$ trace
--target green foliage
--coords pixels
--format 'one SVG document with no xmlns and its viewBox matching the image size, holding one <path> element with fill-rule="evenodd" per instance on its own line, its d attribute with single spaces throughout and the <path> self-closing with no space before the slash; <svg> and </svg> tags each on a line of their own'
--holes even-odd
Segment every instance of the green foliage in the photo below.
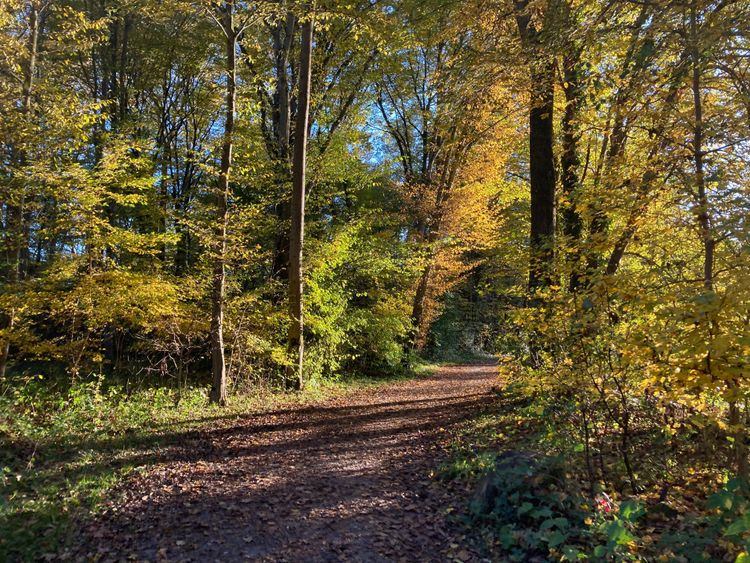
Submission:
<svg viewBox="0 0 750 563">
<path fill-rule="evenodd" d="M 164 426 L 196 420 L 205 412 L 206 393 L 204 389 L 184 389 L 179 392 L 163 388 L 133 389 L 118 385 L 107 385 L 102 377 L 87 379 L 68 387 L 63 383 L 38 376 L 25 378 L 4 389 L 0 398 L 0 434 L 2 477 L 0 490 L 0 552 L 10 560 L 33 560 L 65 543 L 73 518 L 97 507 L 108 490 L 135 467 L 133 460 L 145 450 L 167 443 L 172 439 Z"/>
<path fill-rule="evenodd" d="M 511 560 L 523 561 L 536 557 L 550 557 L 556 560 L 568 560 L 589 559 L 615 561 L 636 560 L 630 551 L 636 544 L 635 525 L 645 512 L 642 506 L 634 500 L 623 501 L 615 512 L 608 500 L 593 503 L 572 483 L 560 458 L 537 459 L 520 456 L 510 463 L 502 462 L 485 477 L 490 479 L 497 491 L 493 504 L 488 513 L 476 512 L 475 518 L 485 526 L 491 526 L 503 550 Z"/>
<path fill-rule="evenodd" d="M 309 339 L 310 345 L 308 375 L 311 379 L 339 372 L 342 367 L 354 372 L 391 373 L 400 369 L 405 351 L 403 346 L 410 327 L 408 302 L 401 297 L 416 277 L 416 265 L 403 248 L 383 230 L 384 226 L 374 219 L 350 224 L 336 232 L 329 241 L 310 248 L 309 270 L 306 278 Z"/>
<path fill-rule="evenodd" d="M 747 477 L 750 386 L 750 266 L 747 30 L 736 23 L 750 19 L 748 0 L 723 3 L 525 2 L 533 26 L 545 26 L 533 50 L 517 32 L 523 16 L 480 1 L 318 2 L 313 72 L 304 258 L 306 333 L 305 379 L 314 390 L 354 372 L 372 376 L 396 373 L 417 361 L 412 343 L 442 361 L 501 351 L 504 377 L 523 398 L 503 422 L 540 428 L 535 444 L 549 457 L 568 456 L 587 494 L 545 481 L 536 487 L 525 473 L 509 477 L 493 520 L 512 556 L 628 559 L 632 545 L 652 549 L 636 527 L 653 515 L 628 502 L 587 524 L 580 507 L 595 490 L 635 499 L 662 498 L 696 514 L 689 525 L 660 534 L 664 552 L 715 556 L 709 544 L 688 534 L 699 528 L 725 551 L 748 549 L 745 493 L 727 484 L 710 516 L 694 505 L 729 471 Z M 288 17 L 306 17 L 303 2 L 233 2 L 242 29 L 237 45 L 237 110 L 225 213 L 217 224 L 216 198 L 226 119 L 224 38 L 203 2 L 1 0 L 0 5 L 0 350 L 2 438 L 15 451 L 2 475 L 15 500 L 53 521 L 55 511 L 21 497 L 25 486 L 38 498 L 53 498 L 42 469 L 38 483 L 24 476 L 23 464 L 50 463 L 59 444 L 72 468 L 103 464 L 106 455 L 84 441 L 148 431 L 153 418 L 180 420 L 199 410 L 210 369 L 209 322 L 215 306 L 222 303 L 230 389 L 237 395 L 279 388 L 288 365 L 286 281 L 291 158 L 297 107 L 299 26 Z M 531 207 L 528 176 L 539 147 L 554 155 L 558 211 L 543 222 L 560 224 L 548 241 L 550 282 L 528 291 Z M 526 114 L 540 63 L 555 68 L 553 137 L 546 148 L 517 119 Z M 508 432 L 482 418 L 481 446 L 455 452 L 446 474 L 467 480 L 488 469 L 497 444 Z M 109 480 L 89 473 L 58 487 L 64 498 L 92 498 Z M 226 268 L 226 296 L 212 294 L 217 256 Z M 145 377 L 155 386 L 138 392 L 121 382 Z"/>
<path fill-rule="evenodd" d="M 738 479 L 729 479 L 719 491 L 714 492 L 698 482 L 686 484 L 686 494 L 709 497 L 691 506 L 674 491 L 674 500 L 657 502 L 650 493 L 622 497 L 614 490 L 609 490 L 611 497 L 603 493 L 604 483 L 595 483 L 594 493 L 588 485 L 583 448 L 573 440 L 574 436 L 551 439 L 550 431 L 563 430 L 558 401 L 541 402 L 541 397 L 530 399 L 525 386 L 513 383 L 504 389 L 497 404 L 468 422 L 450 445 L 450 456 L 439 472 L 444 479 L 456 480 L 476 486 L 488 481 L 497 489 L 490 508 L 486 507 L 475 497 L 470 525 L 480 531 L 493 558 L 524 561 L 537 557 L 549 560 L 636 561 L 664 558 L 691 562 L 714 561 L 729 557 L 743 557 L 749 540 L 747 484 Z M 567 411 L 568 415 L 578 410 L 572 405 Z"/>
</svg>

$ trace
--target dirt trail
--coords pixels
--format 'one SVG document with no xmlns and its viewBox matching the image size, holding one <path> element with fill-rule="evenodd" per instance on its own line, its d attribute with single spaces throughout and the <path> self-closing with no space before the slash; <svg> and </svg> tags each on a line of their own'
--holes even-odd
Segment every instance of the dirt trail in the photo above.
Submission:
<svg viewBox="0 0 750 563">
<path fill-rule="evenodd" d="M 87 524 L 77 539 L 76 558 L 103 560 L 190 561 L 442 561 L 454 558 L 472 560 L 476 556 L 456 538 L 456 526 L 445 519 L 448 506 L 466 502 L 428 475 L 443 454 L 441 446 L 452 426 L 476 413 L 493 398 L 489 391 L 497 370 L 491 364 L 447 367 L 431 377 L 349 394 L 311 407 L 250 416 L 229 427 L 192 434 L 153 471 L 129 480 L 121 496 L 97 519 Z"/>
</svg>

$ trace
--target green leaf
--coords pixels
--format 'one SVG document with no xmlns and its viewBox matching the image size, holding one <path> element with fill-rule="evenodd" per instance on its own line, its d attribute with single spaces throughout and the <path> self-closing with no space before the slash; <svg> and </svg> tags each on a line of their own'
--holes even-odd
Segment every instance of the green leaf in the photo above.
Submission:
<svg viewBox="0 0 750 563">
<path fill-rule="evenodd" d="M 533 519 L 550 518 L 553 514 L 549 507 L 541 507 L 531 512 L 530 515 Z"/>
<path fill-rule="evenodd" d="M 532 510 L 535 507 L 529 502 L 524 502 L 517 510 L 518 515 L 520 516 L 525 514 Z"/>
<path fill-rule="evenodd" d="M 598 558 L 602 558 L 603 557 L 607 554 L 607 549 L 604 545 L 600 545 L 595 547 L 594 552 L 594 556 Z"/>
<path fill-rule="evenodd" d="M 615 521 L 608 524 L 605 528 L 605 533 L 609 541 L 618 545 L 623 545 L 633 541 L 633 537 L 625 527 L 623 523 L 618 521 Z"/>
<path fill-rule="evenodd" d="M 548 544 L 550 548 L 556 547 L 564 543 L 567 539 L 567 535 L 559 531 L 556 531 L 551 534 L 547 540 Z"/>
<path fill-rule="evenodd" d="M 707 505 L 708 509 L 717 509 L 721 508 L 727 510 L 731 509 L 733 504 L 733 495 L 726 490 L 722 490 L 715 493 L 710 496 Z"/>
<path fill-rule="evenodd" d="M 562 551 L 563 555 L 562 560 L 572 561 L 576 561 L 580 558 L 585 557 L 578 549 L 572 546 L 563 546 Z"/>
<path fill-rule="evenodd" d="M 740 535 L 750 530 L 750 515 L 746 515 L 732 523 L 724 532 L 724 536 Z"/>
<path fill-rule="evenodd" d="M 563 517 L 555 518 L 556 526 L 561 529 L 565 529 L 568 528 L 570 524 L 569 523 L 568 519 Z"/>
<path fill-rule="evenodd" d="M 725 487 L 728 491 L 734 492 L 739 491 L 743 488 L 744 484 L 743 480 L 737 477 L 730 479 L 727 483 Z"/>
<path fill-rule="evenodd" d="M 499 534 L 499 539 L 503 548 L 508 549 L 514 545 L 515 545 L 516 541 L 515 537 L 513 533 L 513 527 L 509 525 L 501 527 Z"/>
<path fill-rule="evenodd" d="M 630 522 L 634 521 L 643 515 L 645 511 L 641 505 L 636 501 L 632 500 L 628 500 L 621 503 L 620 508 L 620 517 L 625 520 Z"/>
</svg>

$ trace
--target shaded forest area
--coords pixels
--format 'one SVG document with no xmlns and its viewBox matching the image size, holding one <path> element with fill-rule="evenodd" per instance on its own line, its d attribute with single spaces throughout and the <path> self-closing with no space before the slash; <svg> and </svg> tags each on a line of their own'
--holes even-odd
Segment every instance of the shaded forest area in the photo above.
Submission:
<svg viewBox="0 0 750 563">
<path fill-rule="evenodd" d="M 113 451 L 86 445 L 99 438 L 142 446 L 157 427 L 237 414 L 262 402 L 325 396 L 349 385 L 381 385 L 389 377 L 412 377 L 424 362 L 499 357 L 500 409 L 483 414 L 456 442 L 451 478 L 473 480 L 505 474 L 471 524 L 508 558 L 623 560 L 750 560 L 747 430 L 750 412 L 750 8 L 748 0 L 258 0 L 0 0 L 0 274 L 0 551 L 32 558 L 38 538 L 80 507 L 93 508 L 126 464 L 106 472 L 67 474 L 61 465 L 109 464 Z M 578 488 L 550 491 L 550 476 L 559 470 Z M 497 450 L 536 450 L 537 456 L 520 455 L 496 461 Z M 530 484 L 524 474 L 537 471 L 546 478 Z"/>
</svg>

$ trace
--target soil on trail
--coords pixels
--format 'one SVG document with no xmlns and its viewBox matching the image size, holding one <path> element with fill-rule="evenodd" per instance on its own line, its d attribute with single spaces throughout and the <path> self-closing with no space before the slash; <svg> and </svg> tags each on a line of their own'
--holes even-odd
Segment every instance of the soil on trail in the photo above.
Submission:
<svg viewBox="0 0 750 563">
<path fill-rule="evenodd" d="M 429 476 L 439 462 L 452 427 L 481 410 L 495 396 L 490 391 L 497 373 L 493 364 L 445 367 L 430 377 L 352 393 L 317 405 L 244 417 L 231 426 L 188 434 L 180 446 L 163 453 L 162 462 L 150 471 L 129 480 L 116 501 L 79 531 L 74 558 L 99 560 L 194 561 L 415 561 L 472 560 L 478 557 L 460 538 L 461 533 L 449 514 L 451 505 L 466 506 L 464 494 Z"/>
</svg>

